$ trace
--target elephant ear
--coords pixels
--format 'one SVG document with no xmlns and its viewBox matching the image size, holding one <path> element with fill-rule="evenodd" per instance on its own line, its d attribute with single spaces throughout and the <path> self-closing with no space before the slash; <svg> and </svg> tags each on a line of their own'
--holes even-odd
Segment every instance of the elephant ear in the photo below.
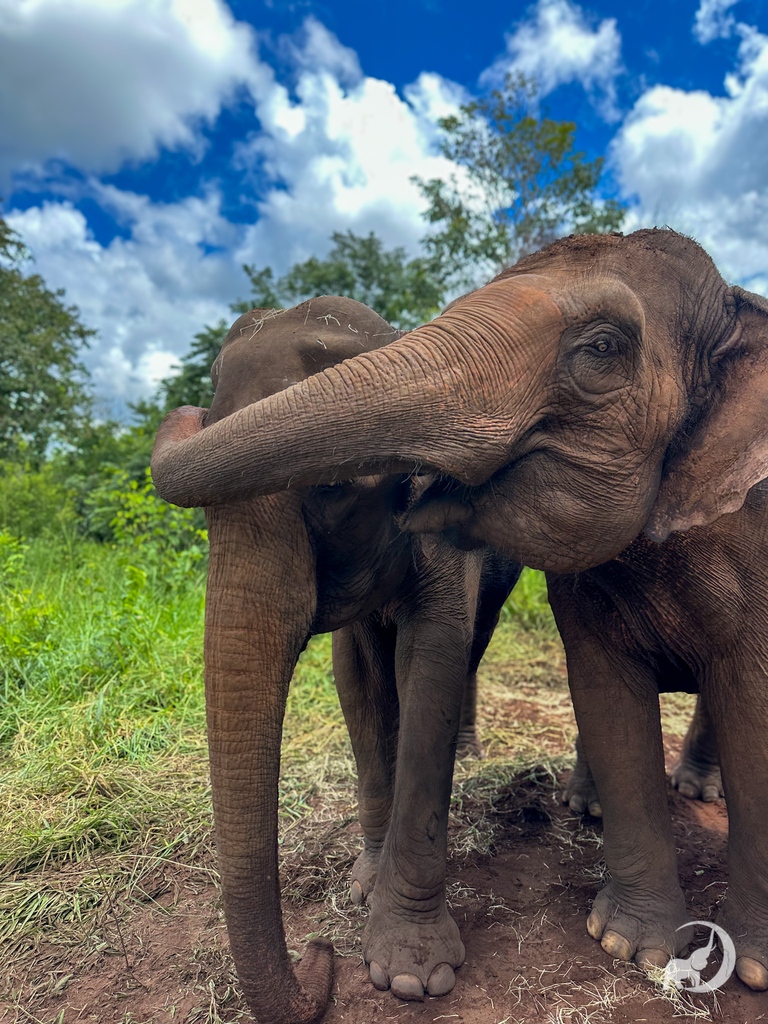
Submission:
<svg viewBox="0 0 768 1024">
<path fill-rule="evenodd" d="M 668 460 L 655 506 L 645 532 L 655 540 L 664 540 L 670 533 L 709 524 L 724 514 L 735 512 L 743 506 L 750 488 L 768 477 L 768 300 L 735 286 L 729 291 L 736 311 L 733 332 L 711 355 L 713 392 L 695 423 Z"/>
</svg>

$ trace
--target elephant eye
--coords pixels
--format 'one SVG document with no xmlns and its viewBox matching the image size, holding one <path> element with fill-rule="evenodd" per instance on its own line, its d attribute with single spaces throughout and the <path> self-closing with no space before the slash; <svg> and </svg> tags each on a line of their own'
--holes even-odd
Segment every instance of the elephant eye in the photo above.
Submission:
<svg viewBox="0 0 768 1024">
<path fill-rule="evenodd" d="M 603 334 L 588 343 L 586 347 L 592 352 L 601 355 L 614 353 L 618 350 L 617 340 L 610 335 Z"/>
</svg>

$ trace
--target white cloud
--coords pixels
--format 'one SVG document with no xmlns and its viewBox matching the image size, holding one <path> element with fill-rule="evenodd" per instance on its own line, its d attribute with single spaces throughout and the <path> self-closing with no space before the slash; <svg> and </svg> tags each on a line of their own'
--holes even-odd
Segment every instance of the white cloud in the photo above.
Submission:
<svg viewBox="0 0 768 1024">
<path fill-rule="evenodd" d="M 158 381 L 188 348 L 193 336 L 204 324 L 232 318 L 227 304 L 246 291 L 245 277 L 230 253 L 237 243 L 237 230 L 221 216 L 217 194 L 172 205 L 152 204 L 144 197 L 93 184 L 93 196 L 131 228 L 130 238 L 115 237 L 109 245 L 101 246 L 89 231 L 84 216 L 68 202 L 51 202 L 7 215 L 8 222 L 23 237 L 36 259 L 35 268 L 51 286 L 66 288 L 66 300 L 79 306 L 84 322 L 99 332 L 83 359 L 91 372 L 96 392 L 120 410 L 123 403 L 151 394 Z M 225 250 L 206 253 L 206 246 Z"/>
<path fill-rule="evenodd" d="M 632 224 L 668 224 L 695 236 L 711 253 L 727 277 L 756 290 L 765 290 L 768 256 L 768 37 L 740 24 L 741 41 L 737 68 L 726 77 L 724 96 L 657 86 L 642 94 L 612 144 L 611 159 L 625 195 L 637 198 Z"/>
<path fill-rule="evenodd" d="M 242 264 L 272 265 L 279 274 L 297 260 L 326 251 L 332 231 L 377 232 L 387 245 L 403 245 L 415 253 L 425 228 L 421 216 L 425 203 L 410 176 L 446 175 L 453 165 L 435 154 L 437 118 L 451 112 L 467 98 L 460 87 L 434 74 L 422 74 L 402 98 L 390 83 L 361 75 L 355 56 L 319 23 L 309 18 L 300 34 L 276 44 L 282 55 L 290 54 L 295 73 L 293 94 L 269 70 L 251 83 L 258 129 L 238 148 L 243 192 L 247 197 L 251 168 L 259 173 L 252 195 L 260 215 L 256 225 L 232 225 L 221 212 L 220 194 L 213 187 L 203 196 L 169 204 L 153 203 L 145 196 L 106 186 L 92 175 L 85 184 L 52 180 L 55 167 L 36 181 L 63 197 L 7 216 L 36 257 L 37 268 L 52 287 L 65 287 L 68 301 L 78 305 L 85 323 L 100 332 L 85 358 L 98 393 L 119 404 L 148 395 L 173 362 L 187 351 L 193 335 L 207 323 L 232 318 L 228 303 L 249 294 Z M 84 196 L 95 201 L 124 227 L 124 235 L 103 246 L 94 238 L 75 203 Z"/>
<path fill-rule="evenodd" d="M 365 76 L 347 88 L 326 68 L 311 70 L 305 66 L 300 70 L 293 100 L 284 86 L 277 86 L 256 104 L 262 129 L 239 148 L 239 158 L 245 168 L 261 167 L 275 183 L 258 201 L 259 221 L 249 230 L 241 255 L 262 264 L 272 262 L 282 266 L 326 250 L 331 232 L 350 229 L 360 232 L 374 231 L 389 245 L 402 245 L 414 253 L 425 230 L 421 215 L 426 205 L 412 177 L 446 176 L 455 166 L 436 153 L 436 119 L 455 110 L 466 97 L 460 87 L 434 74 L 422 73 L 401 98 L 391 83 Z"/>
<path fill-rule="evenodd" d="M 700 43 L 707 44 L 719 38 L 727 38 L 732 35 L 736 26 L 735 18 L 729 11 L 739 0 L 702 0 L 696 13 L 693 30 L 694 35 Z"/>
<path fill-rule="evenodd" d="M 607 119 L 617 119 L 615 79 L 621 72 L 621 38 L 614 18 L 605 19 L 594 27 L 581 8 L 570 0 L 540 0 L 527 20 L 522 21 L 506 37 L 506 50 L 481 77 L 481 84 L 499 84 L 508 72 L 519 72 L 537 81 L 543 95 L 553 91 L 557 86 L 573 82 L 581 84 Z"/>
<path fill-rule="evenodd" d="M 194 127 L 200 120 L 211 121 L 242 82 L 254 89 L 270 75 L 252 54 L 253 33 L 249 27 L 235 21 L 222 0 L 0 0 L 0 179 L 21 168 L 61 157 L 85 171 L 113 171 L 125 161 L 153 158 L 160 147 L 197 147 L 200 141 Z"/>
<path fill-rule="evenodd" d="M 279 42 L 278 48 L 294 67 L 315 71 L 322 69 L 330 73 L 343 82 L 353 84 L 363 76 L 356 52 L 342 45 L 335 35 L 313 16 L 308 16 L 299 32 L 294 35 L 282 37 Z"/>
</svg>

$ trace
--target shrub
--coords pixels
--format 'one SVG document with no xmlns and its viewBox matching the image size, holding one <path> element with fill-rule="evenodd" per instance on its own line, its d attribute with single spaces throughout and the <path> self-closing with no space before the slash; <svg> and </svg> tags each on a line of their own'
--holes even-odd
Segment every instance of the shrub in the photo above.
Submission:
<svg viewBox="0 0 768 1024">
<path fill-rule="evenodd" d="M 158 496 L 152 483 L 148 467 L 142 480 L 131 479 L 126 471 L 112 470 L 108 479 L 91 491 L 83 500 L 86 532 L 100 540 L 112 540 L 122 545 L 147 547 L 165 555 L 171 552 L 189 552 L 194 562 L 203 558 L 207 539 L 200 510 L 184 509 L 168 504 Z"/>
<path fill-rule="evenodd" d="M 75 520 L 74 493 L 56 477 L 56 470 L 53 464 L 44 462 L 39 469 L 32 469 L 28 464 L 0 461 L 0 529 L 9 531 L 17 537 L 34 538 L 51 530 L 72 524 Z"/>
<path fill-rule="evenodd" d="M 21 541 L 6 530 L 0 530 L 0 659 L 3 663 L 6 676 L 14 674 L 14 667 L 50 647 L 49 624 L 51 609 L 42 596 L 22 586 L 27 548 Z"/>
</svg>

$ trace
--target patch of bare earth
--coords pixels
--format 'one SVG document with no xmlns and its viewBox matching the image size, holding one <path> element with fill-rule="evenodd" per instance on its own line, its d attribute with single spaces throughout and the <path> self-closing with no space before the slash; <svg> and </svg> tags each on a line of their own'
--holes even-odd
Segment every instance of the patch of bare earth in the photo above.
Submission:
<svg viewBox="0 0 768 1024">
<path fill-rule="evenodd" d="M 360 935 L 365 924 L 366 908 L 353 908 L 346 897 L 346 878 L 361 840 L 354 814 L 352 778 L 347 792 L 327 803 L 316 799 L 313 814 L 294 823 L 283 834 L 284 909 L 289 948 L 300 952 L 309 933 L 332 936 L 337 948 L 335 989 L 323 1024 L 370 1024 L 375 1021 L 436 1022 L 451 1024 L 652 1024 L 688 1018 L 739 1024 L 768 1021 L 768 995 L 752 993 L 732 978 L 718 994 L 672 999 L 634 967 L 610 960 L 585 931 L 585 919 L 602 879 L 600 822 L 576 819 L 559 803 L 561 781 L 555 770 L 572 748 L 574 729 L 561 658 L 553 647 L 539 666 L 490 658 L 482 693 L 481 730 L 490 758 L 458 765 L 451 823 L 450 902 L 468 954 L 452 994 L 420 1004 L 402 1002 L 371 987 L 360 956 Z M 0 1023 L 103 1024 L 234 1021 L 247 1018 L 230 961 L 210 849 L 197 847 L 186 863 L 183 852 L 160 866 L 124 904 L 117 886 L 95 916 L 6 944 L 0 984 Z M 727 815 L 724 805 L 690 802 L 669 790 L 682 878 L 693 919 L 712 920 L 726 884 Z M 691 700 L 677 697 L 665 701 L 668 767 L 677 754 Z M 64 884 L 50 869 L 40 874 L 40 886 Z"/>
</svg>

